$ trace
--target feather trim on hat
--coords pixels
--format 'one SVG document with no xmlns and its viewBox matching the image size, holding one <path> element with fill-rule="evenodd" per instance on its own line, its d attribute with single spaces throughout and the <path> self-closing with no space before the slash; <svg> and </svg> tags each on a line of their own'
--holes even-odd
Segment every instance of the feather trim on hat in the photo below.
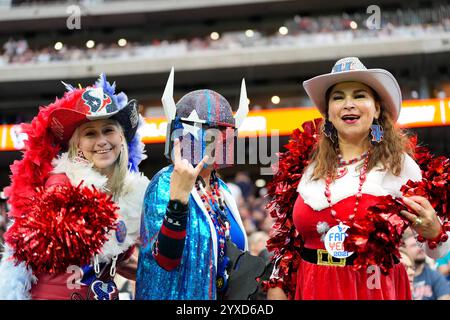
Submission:
<svg viewBox="0 0 450 320">
<path fill-rule="evenodd" d="M 145 145 L 141 140 L 141 138 L 138 131 L 135 135 L 131 142 L 128 144 L 129 162 L 129 170 L 132 172 L 137 172 L 139 171 L 138 167 L 141 162 L 147 158 L 147 155 L 145 155 Z M 144 121 L 142 117 L 140 115 L 139 117 L 139 121 L 138 128 L 140 128 L 144 125 Z"/>
<path fill-rule="evenodd" d="M 99 77 L 95 84 L 95 87 L 102 88 L 104 92 L 108 94 L 111 97 L 115 104 L 121 108 L 125 107 L 128 102 L 128 98 L 126 94 L 122 92 L 121 92 L 117 94 L 115 92 L 116 86 L 115 81 L 112 85 L 106 80 L 106 76 L 103 72 Z"/>
<path fill-rule="evenodd" d="M 12 173 L 11 180 L 11 185 L 5 189 L 5 193 L 8 198 L 8 202 L 11 206 L 10 217 L 20 216 L 27 208 L 28 199 L 32 198 L 35 193 L 36 188 L 44 186 L 45 182 L 53 168 L 51 162 L 56 156 L 61 149 L 61 145 L 55 145 L 53 134 L 49 131 L 49 115 L 56 109 L 64 108 L 75 103 L 80 98 L 81 90 L 75 90 L 77 91 L 65 93 L 62 99 L 56 99 L 55 102 L 46 107 L 41 107 L 37 116 L 33 119 L 31 123 L 21 123 L 22 132 L 26 134 L 28 138 L 24 140 L 25 146 L 23 153 L 23 159 L 14 161 L 10 168 Z"/>
</svg>

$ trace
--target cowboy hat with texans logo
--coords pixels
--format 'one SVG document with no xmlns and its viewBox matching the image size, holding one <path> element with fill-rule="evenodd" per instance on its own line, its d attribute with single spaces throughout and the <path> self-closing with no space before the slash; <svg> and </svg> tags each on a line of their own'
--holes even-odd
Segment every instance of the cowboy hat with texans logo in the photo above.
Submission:
<svg viewBox="0 0 450 320">
<path fill-rule="evenodd" d="M 377 93 L 380 98 L 382 107 L 390 111 L 395 122 L 398 118 L 400 113 L 402 98 L 400 88 L 397 81 L 391 73 L 383 69 L 367 69 L 357 57 L 346 57 L 337 61 L 333 67 L 330 73 L 317 76 L 303 82 L 303 86 L 308 95 L 324 117 L 327 118 L 327 107 L 326 94 L 327 90 L 337 83 L 346 82 L 360 82 L 372 88 Z"/>
</svg>

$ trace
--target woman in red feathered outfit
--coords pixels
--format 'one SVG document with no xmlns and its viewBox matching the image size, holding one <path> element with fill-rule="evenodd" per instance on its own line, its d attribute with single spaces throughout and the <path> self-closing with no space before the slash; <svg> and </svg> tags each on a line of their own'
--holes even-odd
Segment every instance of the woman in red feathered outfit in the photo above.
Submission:
<svg viewBox="0 0 450 320">
<path fill-rule="evenodd" d="M 269 188 L 269 195 L 274 196 L 269 206 L 272 216 L 277 219 L 267 247 L 275 252 L 275 264 L 271 279 L 267 282 L 269 299 L 411 299 L 410 287 L 404 266 L 398 260 L 402 232 L 410 225 L 424 244 L 429 255 L 435 258 L 448 252 L 448 202 L 450 165 L 447 158 L 433 159 L 420 148 L 415 150 L 421 161 L 422 168 L 413 160 L 414 152 L 412 144 L 394 125 L 400 113 L 401 95 L 397 80 L 384 69 L 367 69 L 357 58 L 349 57 L 337 61 L 330 74 L 321 75 L 304 82 L 305 90 L 325 118 L 320 132 L 315 131 L 320 122 L 304 124 L 304 132 L 296 131 L 288 146 L 288 151 L 280 156 L 279 168 Z"/>
<path fill-rule="evenodd" d="M 115 94 L 115 84 L 111 85 L 102 74 L 94 86 L 78 89 L 65 85 L 70 90 L 62 98 L 43 108 L 30 124 L 22 124 L 23 131 L 28 136 L 23 158 L 12 165 L 12 184 L 5 191 L 11 205 L 10 217 L 15 221 L 5 234 L 6 250 L 0 265 L 0 299 L 109 300 L 118 299 L 118 290 L 114 282 L 116 271 L 131 279 L 135 277 L 137 262 L 132 256 L 139 232 L 140 216 L 144 194 L 149 181 L 138 172 L 137 166 L 143 158 L 143 145 L 136 133 L 140 120 L 137 102 L 133 100 L 129 101 L 124 93 Z"/>
</svg>

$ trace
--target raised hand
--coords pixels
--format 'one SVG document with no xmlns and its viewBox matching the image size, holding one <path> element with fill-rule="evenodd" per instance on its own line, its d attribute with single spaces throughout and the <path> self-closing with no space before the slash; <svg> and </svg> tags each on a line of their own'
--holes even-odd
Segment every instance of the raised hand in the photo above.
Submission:
<svg viewBox="0 0 450 320">
<path fill-rule="evenodd" d="M 182 159 L 181 154 L 181 148 L 179 139 L 174 140 L 174 160 L 173 158 L 174 165 L 174 169 L 171 177 L 170 186 L 170 200 L 178 200 L 186 204 L 188 203 L 189 196 L 192 189 L 199 174 L 208 160 L 208 156 L 206 154 L 198 165 L 194 168 L 192 164 L 190 164 L 188 160 Z"/>
</svg>

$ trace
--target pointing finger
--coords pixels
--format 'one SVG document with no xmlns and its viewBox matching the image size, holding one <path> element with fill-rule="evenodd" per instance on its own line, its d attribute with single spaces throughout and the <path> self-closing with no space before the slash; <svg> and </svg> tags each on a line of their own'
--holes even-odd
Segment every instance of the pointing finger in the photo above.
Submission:
<svg viewBox="0 0 450 320">
<path fill-rule="evenodd" d="M 173 150 L 174 154 L 174 163 L 178 163 L 181 159 L 181 150 L 180 141 L 179 139 L 175 139 L 174 144 Z"/>
<path fill-rule="evenodd" d="M 204 164 L 208 161 L 209 157 L 208 155 L 205 155 L 198 165 L 195 168 L 195 175 L 198 176 L 201 171 L 204 167 Z"/>
</svg>

